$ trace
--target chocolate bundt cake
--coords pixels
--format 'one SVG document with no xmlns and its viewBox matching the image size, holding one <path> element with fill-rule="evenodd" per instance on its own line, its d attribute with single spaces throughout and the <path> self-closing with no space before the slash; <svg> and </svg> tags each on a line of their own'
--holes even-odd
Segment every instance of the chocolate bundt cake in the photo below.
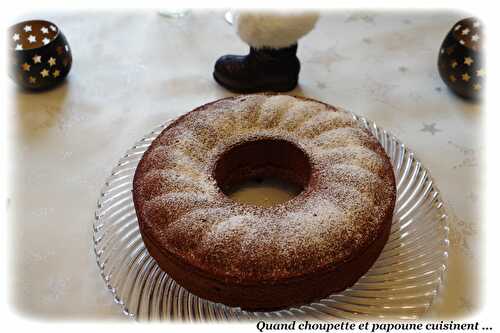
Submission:
<svg viewBox="0 0 500 333">
<path fill-rule="evenodd" d="M 173 122 L 154 140 L 137 167 L 133 184 L 133 197 L 141 234 L 148 251 L 162 269 L 181 285 L 202 298 L 249 310 L 272 310 L 307 303 L 352 286 L 372 265 L 388 240 L 396 196 L 395 180 L 390 160 L 376 139 L 347 113 L 339 111 L 334 107 L 314 100 L 283 95 L 257 94 L 226 98 L 202 106 L 182 116 Z M 268 208 L 235 202 L 225 194 L 232 186 L 254 177 L 277 177 L 304 189 L 290 200 Z"/>
</svg>

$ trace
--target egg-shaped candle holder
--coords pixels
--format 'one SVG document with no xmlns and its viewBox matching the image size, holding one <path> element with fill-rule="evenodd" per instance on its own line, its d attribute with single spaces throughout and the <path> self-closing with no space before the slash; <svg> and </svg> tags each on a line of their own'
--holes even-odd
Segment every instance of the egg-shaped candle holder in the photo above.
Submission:
<svg viewBox="0 0 500 333">
<path fill-rule="evenodd" d="M 439 51 L 438 62 L 438 67 L 441 78 L 452 91 L 458 95 L 467 99 L 476 100 L 481 97 L 484 85 L 485 70 L 483 66 L 483 35 L 480 21 L 474 18 L 466 18 L 456 23 L 451 29 L 444 40 Z"/>
</svg>

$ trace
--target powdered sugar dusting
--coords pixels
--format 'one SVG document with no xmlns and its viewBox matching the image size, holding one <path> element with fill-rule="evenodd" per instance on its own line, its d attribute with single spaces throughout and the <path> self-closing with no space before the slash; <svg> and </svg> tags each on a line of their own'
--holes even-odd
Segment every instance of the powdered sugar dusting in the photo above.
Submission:
<svg viewBox="0 0 500 333">
<path fill-rule="evenodd" d="M 138 168 L 143 176 L 135 182 L 134 193 L 142 203 L 142 211 L 138 214 L 152 239 L 199 268 L 207 267 L 221 276 L 242 276 L 267 280 L 315 271 L 326 265 L 340 264 L 365 248 L 376 239 L 392 210 L 395 199 L 395 185 L 390 163 L 382 148 L 374 138 L 347 114 L 318 102 L 287 96 L 247 95 L 221 100 L 183 116 L 159 135 Z M 267 208 L 235 203 L 222 193 L 211 173 L 219 155 L 236 143 L 260 138 L 272 138 L 286 140 L 298 146 L 309 156 L 314 182 L 296 197 L 287 202 Z"/>
</svg>

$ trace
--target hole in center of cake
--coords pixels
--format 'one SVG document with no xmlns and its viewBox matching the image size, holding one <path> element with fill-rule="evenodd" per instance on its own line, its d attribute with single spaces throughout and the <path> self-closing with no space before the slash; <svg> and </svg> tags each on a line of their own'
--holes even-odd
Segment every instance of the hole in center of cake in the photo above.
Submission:
<svg viewBox="0 0 500 333">
<path fill-rule="evenodd" d="M 223 153 L 216 163 L 213 175 L 221 191 L 235 201 L 240 203 L 268 207 L 285 202 L 300 194 L 308 185 L 311 172 L 311 168 L 308 157 L 304 151 L 289 141 L 276 139 L 264 139 L 239 143 Z"/>
</svg>

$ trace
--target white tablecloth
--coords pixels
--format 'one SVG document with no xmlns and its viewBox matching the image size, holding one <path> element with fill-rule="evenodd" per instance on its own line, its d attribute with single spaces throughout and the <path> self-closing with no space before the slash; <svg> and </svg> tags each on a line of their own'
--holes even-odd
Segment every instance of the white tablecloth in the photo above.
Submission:
<svg viewBox="0 0 500 333">
<path fill-rule="evenodd" d="M 42 93 L 19 91 L 12 83 L 12 107 L 8 113 L 10 157 L 10 170 L 8 200 L 12 301 L 21 314 L 39 318 L 70 319 L 124 319 L 99 275 L 91 245 L 93 214 L 100 189 L 115 163 L 135 141 L 154 127 L 199 105 L 231 94 L 217 85 L 211 77 L 214 61 L 224 53 L 245 53 L 247 48 L 223 19 L 223 12 L 191 12 L 181 18 L 167 18 L 154 11 L 135 12 L 67 13 L 31 15 L 53 21 L 62 29 L 72 48 L 74 65 L 66 83 L 54 90 Z M 454 317 L 468 314 L 478 308 L 478 252 L 476 248 L 479 225 L 481 152 L 481 111 L 479 105 L 465 102 L 449 92 L 437 73 L 437 52 L 441 42 L 453 23 L 460 19 L 457 13 L 407 12 L 382 13 L 324 12 L 315 30 L 299 42 L 299 56 L 301 60 L 300 86 L 290 93 L 311 97 L 346 108 L 371 119 L 397 136 L 412 149 L 431 172 L 449 208 L 451 231 L 449 270 L 442 298 L 431 308 L 430 316 Z"/>
</svg>

